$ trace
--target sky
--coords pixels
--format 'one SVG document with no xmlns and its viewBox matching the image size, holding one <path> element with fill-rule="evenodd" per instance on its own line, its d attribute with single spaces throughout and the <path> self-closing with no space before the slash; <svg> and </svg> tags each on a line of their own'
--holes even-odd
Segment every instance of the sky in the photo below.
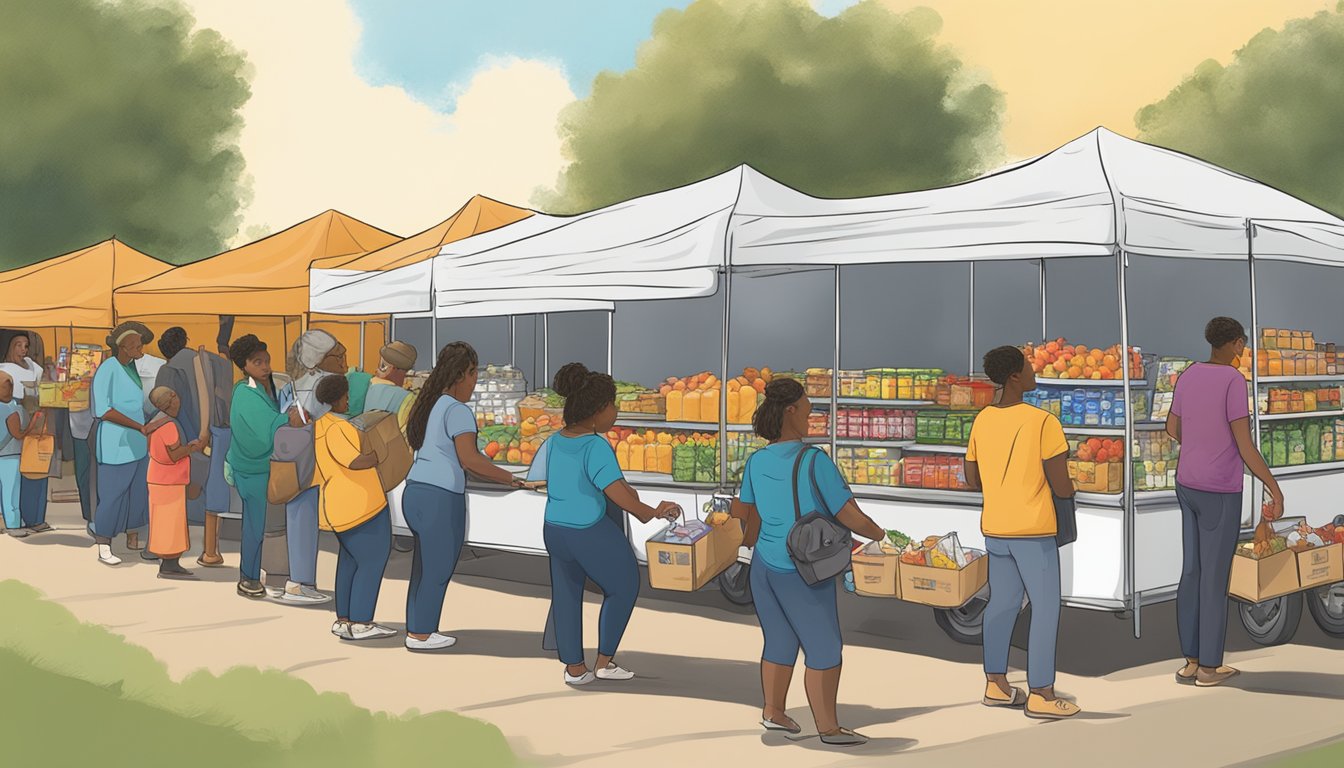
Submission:
<svg viewBox="0 0 1344 768">
<path fill-rule="evenodd" d="M 202 26 L 217 29 L 247 55 L 255 72 L 240 142 L 255 193 L 234 246 L 332 208 L 404 236 L 436 225 L 476 193 L 527 206 L 539 189 L 552 186 L 565 164 L 555 122 L 564 106 L 587 95 L 597 72 L 628 70 L 659 13 L 687 6 L 686 0 L 285 0 L 184 0 Z M 875 0 L 899 12 L 921 5 L 935 9 L 945 21 L 939 38 L 957 51 L 965 66 L 1006 92 L 1005 161 L 1047 152 L 1101 124 L 1132 137 L 1136 110 L 1163 97 L 1206 58 L 1229 63 L 1235 50 L 1264 28 L 1335 7 L 1336 0 Z M 840 13 L 855 0 L 814 0 L 813 6 L 826 16 Z"/>
</svg>

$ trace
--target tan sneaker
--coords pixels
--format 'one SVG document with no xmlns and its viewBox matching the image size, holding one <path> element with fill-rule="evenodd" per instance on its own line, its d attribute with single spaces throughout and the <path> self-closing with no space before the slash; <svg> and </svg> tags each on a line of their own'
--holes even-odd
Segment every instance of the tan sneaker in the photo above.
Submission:
<svg viewBox="0 0 1344 768">
<path fill-rule="evenodd" d="M 1010 686 L 1011 694 L 1004 694 L 1000 687 L 994 682 L 988 682 L 982 702 L 985 706 L 996 707 L 1020 707 L 1026 703 L 1027 695 L 1023 689 Z"/>
<path fill-rule="evenodd" d="M 1185 665 L 1175 673 L 1176 680 L 1179 684 L 1186 685 L 1194 685 L 1199 666 L 1197 661 L 1187 659 Z"/>
<path fill-rule="evenodd" d="M 1057 698 L 1053 700 L 1047 700 L 1038 694 L 1032 693 L 1028 696 L 1024 712 L 1027 717 L 1035 719 L 1057 720 L 1069 718 L 1081 712 L 1081 708 L 1071 702 L 1061 698 Z"/>
<path fill-rule="evenodd" d="M 1196 674 L 1195 685 L 1198 687 L 1214 687 L 1224 683 L 1240 674 L 1239 670 L 1226 666 L 1221 666 L 1214 670 L 1210 670 L 1201 666 Z"/>
</svg>

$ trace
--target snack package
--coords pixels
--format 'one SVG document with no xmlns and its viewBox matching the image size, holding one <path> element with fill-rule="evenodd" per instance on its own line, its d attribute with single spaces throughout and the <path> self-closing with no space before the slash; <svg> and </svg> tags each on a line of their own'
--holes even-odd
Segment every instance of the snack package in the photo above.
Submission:
<svg viewBox="0 0 1344 768">
<path fill-rule="evenodd" d="M 958 570 L 965 567 L 969 562 L 965 551 L 961 546 L 956 532 L 952 532 L 939 539 L 930 551 L 931 560 L 930 564 L 936 567 L 941 567 Z"/>
</svg>

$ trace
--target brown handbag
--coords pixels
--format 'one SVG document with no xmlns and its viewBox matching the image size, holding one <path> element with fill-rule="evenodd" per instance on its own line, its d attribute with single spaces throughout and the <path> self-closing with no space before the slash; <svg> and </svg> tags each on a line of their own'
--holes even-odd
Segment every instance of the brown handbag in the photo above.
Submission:
<svg viewBox="0 0 1344 768">
<path fill-rule="evenodd" d="M 56 450 L 54 434 L 42 433 L 35 435 L 30 435 L 24 438 L 21 451 L 20 472 L 23 477 L 30 479 L 41 479 L 60 476 L 58 470 L 58 454 Z"/>
</svg>

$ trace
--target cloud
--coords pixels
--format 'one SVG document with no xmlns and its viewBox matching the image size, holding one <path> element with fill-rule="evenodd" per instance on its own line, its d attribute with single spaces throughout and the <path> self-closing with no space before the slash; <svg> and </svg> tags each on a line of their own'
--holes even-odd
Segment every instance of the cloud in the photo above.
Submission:
<svg viewBox="0 0 1344 768">
<path fill-rule="evenodd" d="M 331 207 L 401 235 L 409 235 L 440 221 L 476 193 L 525 205 L 537 187 L 552 184 L 564 163 L 556 127 L 557 113 L 575 98 L 563 73 L 555 64 L 516 58 L 490 58 L 460 90 L 453 113 L 439 112 L 395 86 L 371 86 L 359 76 L 354 65 L 361 30 L 357 16 L 347 4 L 318 0 L 187 0 L 200 26 L 216 29 L 245 53 L 255 70 L 240 143 L 255 194 L 244 214 L 240 233 L 259 225 L 275 231 Z"/>
</svg>

